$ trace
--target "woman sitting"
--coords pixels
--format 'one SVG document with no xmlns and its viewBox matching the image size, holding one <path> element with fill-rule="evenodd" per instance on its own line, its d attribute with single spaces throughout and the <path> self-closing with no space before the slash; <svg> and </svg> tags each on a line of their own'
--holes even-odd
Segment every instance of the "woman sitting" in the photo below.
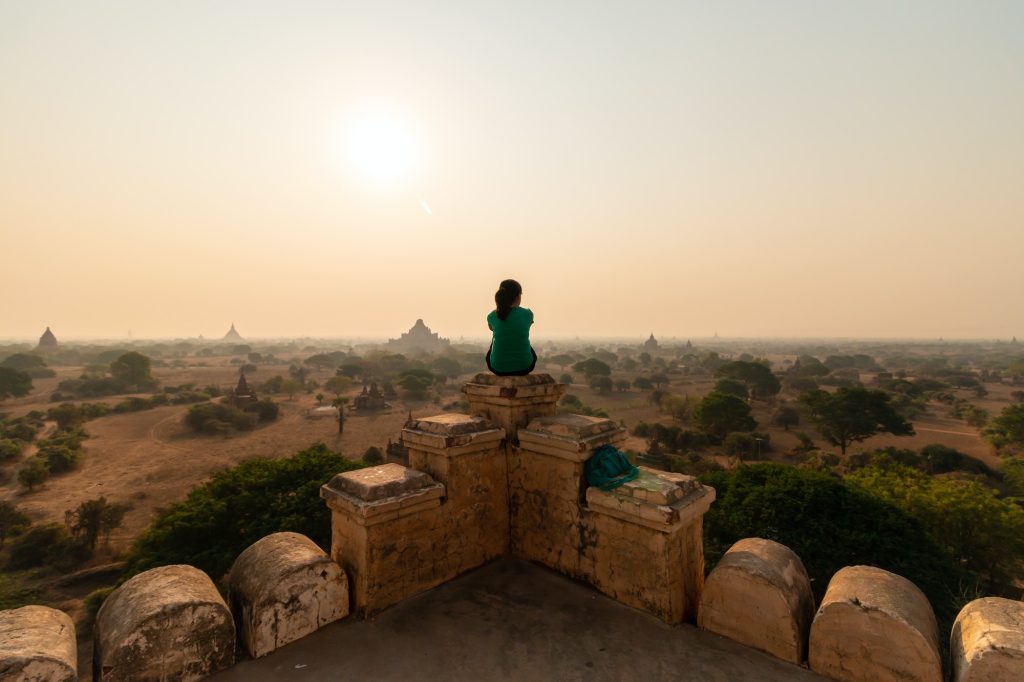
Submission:
<svg viewBox="0 0 1024 682">
<path fill-rule="evenodd" d="M 499 376 L 525 376 L 534 370 L 537 360 L 537 355 L 530 344 L 529 332 L 534 320 L 532 311 L 521 306 L 522 289 L 519 283 L 514 280 L 503 280 L 495 296 L 496 309 L 487 315 L 488 328 L 493 332 L 492 343 L 485 357 L 489 371 Z"/>
</svg>

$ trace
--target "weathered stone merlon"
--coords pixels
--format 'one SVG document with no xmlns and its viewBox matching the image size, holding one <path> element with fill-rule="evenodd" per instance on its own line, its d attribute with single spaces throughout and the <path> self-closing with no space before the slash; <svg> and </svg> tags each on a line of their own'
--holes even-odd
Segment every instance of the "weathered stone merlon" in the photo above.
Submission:
<svg viewBox="0 0 1024 682">
<path fill-rule="evenodd" d="M 349 613 L 348 581 L 345 573 L 324 551 L 303 534 L 281 532 L 264 537 L 245 550 L 236 560 L 230 572 L 230 591 L 242 637 L 251 656 L 255 658 L 265 655 L 286 644 L 311 633 L 324 625 L 344 617 Z"/>
<path fill-rule="evenodd" d="M 476 375 L 472 382 L 465 384 L 462 389 L 468 400 L 471 414 L 489 419 L 506 431 L 506 436 L 514 441 L 520 428 L 525 427 L 533 418 L 554 415 L 557 409 L 557 403 L 566 390 L 566 386 L 555 382 L 548 374 L 532 374 L 527 376 L 503 377 L 483 373 Z"/>
<path fill-rule="evenodd" d="M 907 680 L 923 682 L 942 682 L 942 674 L 936 618 L 924 594 L 909 580 L 879 568 L 863 566 L 842 568 L 832 579 L 812 624 L 809 645 L 809 665 L 815 672 L 845 682 L 885 682 Z"/>
<path fill-rule="evenodd" d="M 673 480 L 658 475 L 649 470 L 643 470 L 637 478 L 607 492 L 595 487 L 587 487 L 586 498 L 588 508 L 595 513 L 602 513 L 667 533 L 700 519 L 706 513 L 716 496 L 715 490 L 708 486 L 702 486 L 692 477 L 686 476 Z"/>
<path fill-rule="evenodd" d="M 0 611 L 0 680 L 7 682 L 75 682 L 78 678 L 75 628 L 71 618 L 62 611 L 42 606 L 33 605 L 11 610 Z"/>
<path fill-rule="evenodd" d="M 371 525 L 393 520 L 439 506 L 445 494 L 445 487 L 426 474 L 397 464 L 386 464 L 338 474 L 321 488 L 321 496 L 330 508 L 347 515 L 360 525 Z"/>
<path fill-rule="evenodd" d="M 999 682 L 1011 680 L 1024 680 L 1024 602 L 996 597 L 989 597 L 971 601 L 962 609 L 953 626 L 950 644 L 953 682 Z"/>
<path fill-rule="evenodd" d="M 787 547 L 773 541 L 759 538 L 747 538 L 737 542 L 728 550 L 707 578 L 701 598 L 698 616 L 698 626 L 795 664 L 801 664 L 806 658 L 808 637 L 814 613 L 814 601 L 807 572 L 798 556 Z"/>
<path fill-rule="evenodd" d="M 456 413 L 451 413 L 413 420 L 402 430 L 402 438 L 407 447 L 419 449 L 434 454 L 443 454 L 449 457 L 472 453 L 484 449 L 496 447 L 505 437 L 505 431 L 489 420 L 479 417 Z"/>
<path fill-rule="evenodd" d="M 532 419 L 525 428 L 520 429 L 518 435 L 521 448 L 540 453 L 580 462 L 589 458 L 597 447 L 607 444 L 614 444 L 624 441 L 626 437 L 626 430 L 608 419 L 572 414 L 564 414 L 555 416 L 544 416 Z"/>
<path fill-rule="evenodd" d="M 235 629 L 230 611 L 210 578 L 200 570 L 188 565 L 173 565 L 153 569 L 137 575 L 125 582 L 106 599 L 96 618 L 94 649 L 94 679 L 113 682 L 162 682 L 166 680 L 197 680 L 232 665 L 234 657 Z"/>
</svg>

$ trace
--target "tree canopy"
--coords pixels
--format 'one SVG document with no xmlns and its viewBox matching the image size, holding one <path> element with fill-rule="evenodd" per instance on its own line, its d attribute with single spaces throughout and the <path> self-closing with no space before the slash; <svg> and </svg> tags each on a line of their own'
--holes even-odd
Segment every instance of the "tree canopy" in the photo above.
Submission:
<svg viewBox="0 0 1024 682">
<path fill-rule="evenodd" d="M 731 361 L 719 367 L 714 374 L 718 377 L 731 379 L 743 382 L 749 390 L 751 397 L 760 398 L 766 398 L 777 394 L 781 388 L 781 384 L 768 366 L 759 362 Z"/>
<path fill-rule="evenodd" d="M 110 364 L 110 372 L 113 377 L 127 386 L 143 388 L 154 386 L 155 382 L 150 374 L 151 364 L 149 357 L 134 351 L 130 351 L 120 356 Z"/>
<path fill-rule="evenodd" d="M 733 395 L 719 393 L 713 391 L 704 397 L 693 411 L 693 419 L 700 430 L 719 441 L 732 432 L 748 432 L 757 427 L 757 423 L 751 415 L 751 409 L 746 401 Z"/>
<path fill-rule="evenodd" d="M 274 532 L 291 531 L 305 534 L 324 549 L 330 547 L 330 512 L 319 497 L 319 488 L 337 473 L 360 468 L 361 464 L 350 461 L 319 443 L 291 457 L 278 460 L 257 458 L 216 474 L 210 481 L 194 489 L 184 501 L 173 505 L 161 513 L 133 545 L 127 557 L 128 576 L 158 566 L 182 563 L 195 566 L 216 578 L 225 574 L 237 556 L 253 542 Z"/>
<path fill-rule="evenodd" d="M 900 436 L 914 434 L 913 427 L 891 404 L 889 395 L 883 391 L 861 388 L 847 388 L 843 387 L 831 394 L 821 390 L 809 392 L 801 398 L 820 434 L 831 444 L 840 448 L 844 456 L 850 444 L 862 441 L 878 433 L 885 432 Z"/>
<path fill-rule="evenodd" d="M 8 367 L 0 367 L 0 400 L 10 397 L 19 397 L 27 395 L 31 390 L 33 386 L 32 379 L 26 372 Z"/>
</svg>

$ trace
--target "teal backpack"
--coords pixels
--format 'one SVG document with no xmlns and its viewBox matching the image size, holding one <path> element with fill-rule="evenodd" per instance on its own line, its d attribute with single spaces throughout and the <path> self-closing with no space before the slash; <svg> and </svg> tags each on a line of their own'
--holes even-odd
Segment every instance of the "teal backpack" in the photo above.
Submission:
<svg viewBox="0 0 1024 682">
<path fill-rule="evenodd" d="M 597 487 L 604 491 L 608 491 L 636 478 L 639 474 L 639 469 L 630 463 L 625 454 L 611 445 L 603 445 L 595 450 L 594 454 L 585 462 L 585 474 L 588 485 Z"/>
</svg>

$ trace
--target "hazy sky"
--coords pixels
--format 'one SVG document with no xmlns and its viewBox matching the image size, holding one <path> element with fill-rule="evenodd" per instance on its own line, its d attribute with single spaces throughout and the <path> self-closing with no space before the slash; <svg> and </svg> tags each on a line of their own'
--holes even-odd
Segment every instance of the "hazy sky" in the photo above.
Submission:
<svg viewBox="0 0 1024 682">
<path fill-rule="evenodd" d="M 537 320 L 534 334 L 547 335 L 910 336 L 1024 337 L 1024 2 L 500 2 L 0 2 L 0 338 L 35 337 L 49 324 L 59 337 L 220 335 L 233 320 L 245 336 L 397 335 L 419 317 L 445 336 L 482 335 L 499 279 L 517 277 Z M 382 147 L 384 170 L 379 175 L 351 150 L 364 130 L 397 134 L 400 148 Z"/>
</svg>

